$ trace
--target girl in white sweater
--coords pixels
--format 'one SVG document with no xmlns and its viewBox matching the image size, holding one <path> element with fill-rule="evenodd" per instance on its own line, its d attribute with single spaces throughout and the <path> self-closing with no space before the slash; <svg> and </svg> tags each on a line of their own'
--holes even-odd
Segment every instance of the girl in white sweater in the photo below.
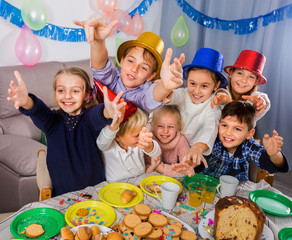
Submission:
<svg viewBox="0 0 292 240">
<path fill-rule="evenodd" d="M 187 80 L 187 88 L 174 89 L 173 95 L 169 96 L 169 100 L 168 104 L 174 104 L 178 105 L 181 114 L 183 125 L 182 133 L 187 139 L 191 147 L 185 156 L 183 161 L 192 161 L 199 165 L 202 161 L 207 168 L 207 163 L 203 156 L 210 154 L 217 135 L 221 111 L 219 107 L 215 105 L 214 109 L 211 109 L 211 100 L 214 96 L 213 94 L 219 87 L 225 87 L 228 83 L 227 79 L 223 76 L 222 71 L 224 59 L 221 53 L 213 49 L 207 48 L 202 48 L 197 51 L 191 64 L 183 67 L 184 72 L 184 76 Z"/>
</svg>

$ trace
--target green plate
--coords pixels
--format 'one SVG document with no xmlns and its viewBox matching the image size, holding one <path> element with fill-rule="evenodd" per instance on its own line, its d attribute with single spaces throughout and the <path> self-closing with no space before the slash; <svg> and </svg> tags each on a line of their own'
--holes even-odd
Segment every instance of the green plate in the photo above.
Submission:
<svg viewBox="0 0 292 240">
<path fill-rule="evenodd" d="M 187 187 L 189 186 L 187 185 L 195 180 L 208 180 L 206 179 L 213 181 L 215 186 L 216 185 L 220 184 L 218 179 L 207 175 L 201 174 L 196 173 L 194 176 L 190 177 L 186 175 L 183 179 L 183 182 L 186 187 Z"/>
<path fill-rule="evenodd" d="M 279 240 L 292 240 L 292 228 L 290 227 L 291 228 L 286 227 L 286 228 L 281 229 L 278 234 L 278 236 Z"/>
<path fill-rule="evenodd" d="M 282 216 L 292 216 L 292 201 L 280 194 L 267 190 L 256 190 L 249 193 L 249 199 L 257 204 L 266 212 L 273 215 Z"/>
<path fill-rule="evenodd" d="M 39 240 L 48 239 L 58 234 L 63 226 L 65 226 L 65 220 L 63 214 L 58 211 L 54 209 L 48 208 L 37 208 L 28 210 L 18 215 L 12 222 L 10 226 L 10 230 L 13 235 L 14 236 L 19 239 L 27 239 L 25 233 L 21 234 L 19 233 L 25 230 L 25 228 L 32 224 L 39 224 L 43 227 L 44 231 L 45 231 L 43 235 L 35 239 Z"/>
</svg>

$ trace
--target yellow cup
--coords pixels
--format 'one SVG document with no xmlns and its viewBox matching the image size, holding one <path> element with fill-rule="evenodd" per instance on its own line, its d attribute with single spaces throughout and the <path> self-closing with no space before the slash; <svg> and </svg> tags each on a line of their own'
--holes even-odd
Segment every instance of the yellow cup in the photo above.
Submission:
<svg viewBox="0 0 292 240">
<path fill-rule="evenodd" d="M 213 181 L 208 179 L 204 180 L 202 180 L 202 201 L 206 203 L 212 203 L 214 200 L 215 195 L 216 191 L 217 184 Z"/>
<path fill-rule="evenodd" d="M 196 181 L 188 184 L 189 196 L 189 205 L 193 207 L 200 207 L 202 200 L 202 194 L 201 181 Z"/>
</svg>

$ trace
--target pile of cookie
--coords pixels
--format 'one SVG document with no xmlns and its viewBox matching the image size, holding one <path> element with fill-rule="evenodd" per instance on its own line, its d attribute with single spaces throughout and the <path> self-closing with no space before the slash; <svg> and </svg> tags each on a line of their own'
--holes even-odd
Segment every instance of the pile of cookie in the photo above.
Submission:
<svg viewBox="0 0 292 240">
<path fill-rule="evenodd" d="M 175 218 L 168 217 L 157 211 L 153 211 L 148 205 L 144 204 L 137 204 L 134 208 L 130 214 L 126 214 L 123 220 L 119 226 L 119 230 L 125 240 L 161 240 L 165 239 L 170 240 L 196 240 L 197 238 L 196 234 L 188 230 L 184 229 L 182 223 L 174 219 Z"/>
</svg>

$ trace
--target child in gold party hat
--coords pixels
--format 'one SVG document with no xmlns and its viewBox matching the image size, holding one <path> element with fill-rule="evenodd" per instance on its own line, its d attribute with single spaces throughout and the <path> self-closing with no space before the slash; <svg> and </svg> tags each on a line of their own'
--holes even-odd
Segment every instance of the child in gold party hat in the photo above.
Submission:
<svg viewBox="0 0 292 240">
<path fill-rule="evenodd" d="M 109 36 L 113 28 L 118 24 L 118 20 L 115 20 L 106 27 L 99 18 L 90 18 L 85 21 L 74 21 L 75 25 L 82 26 L 85 30 L 87 39 L 91 46 L 91 68 L 93 73 L 93 77 L 111 90 L 116 93 L 124 90 L 123 98 L 127 101 L 131 101 L 148 113 L 163 105 L 163 99 L 169 95 L 173 89 L 177 88 L 182 85 L 182 69 L 181 65 L 184 61 L 184 55 L 181 54 L 180 59 L 174 58 L 174 64 L 170 65 L 170 61 L 172 56 L 172 49 L 168 49 L 166 54 L 164 62 L 161 56 L 164 49 L 164 44 L 161 38 L 153 32 L 144 32 L 135 40 L 130 40 L 123 43 L 119 46 L 117 53 L 117 57 L 120 63 L 121 70 L 114 68 L 109 60 L 105 43 L 105 39 Z M 160 79 L 161 81 L 154 83 L 150 81 Z"/>
</svg>

